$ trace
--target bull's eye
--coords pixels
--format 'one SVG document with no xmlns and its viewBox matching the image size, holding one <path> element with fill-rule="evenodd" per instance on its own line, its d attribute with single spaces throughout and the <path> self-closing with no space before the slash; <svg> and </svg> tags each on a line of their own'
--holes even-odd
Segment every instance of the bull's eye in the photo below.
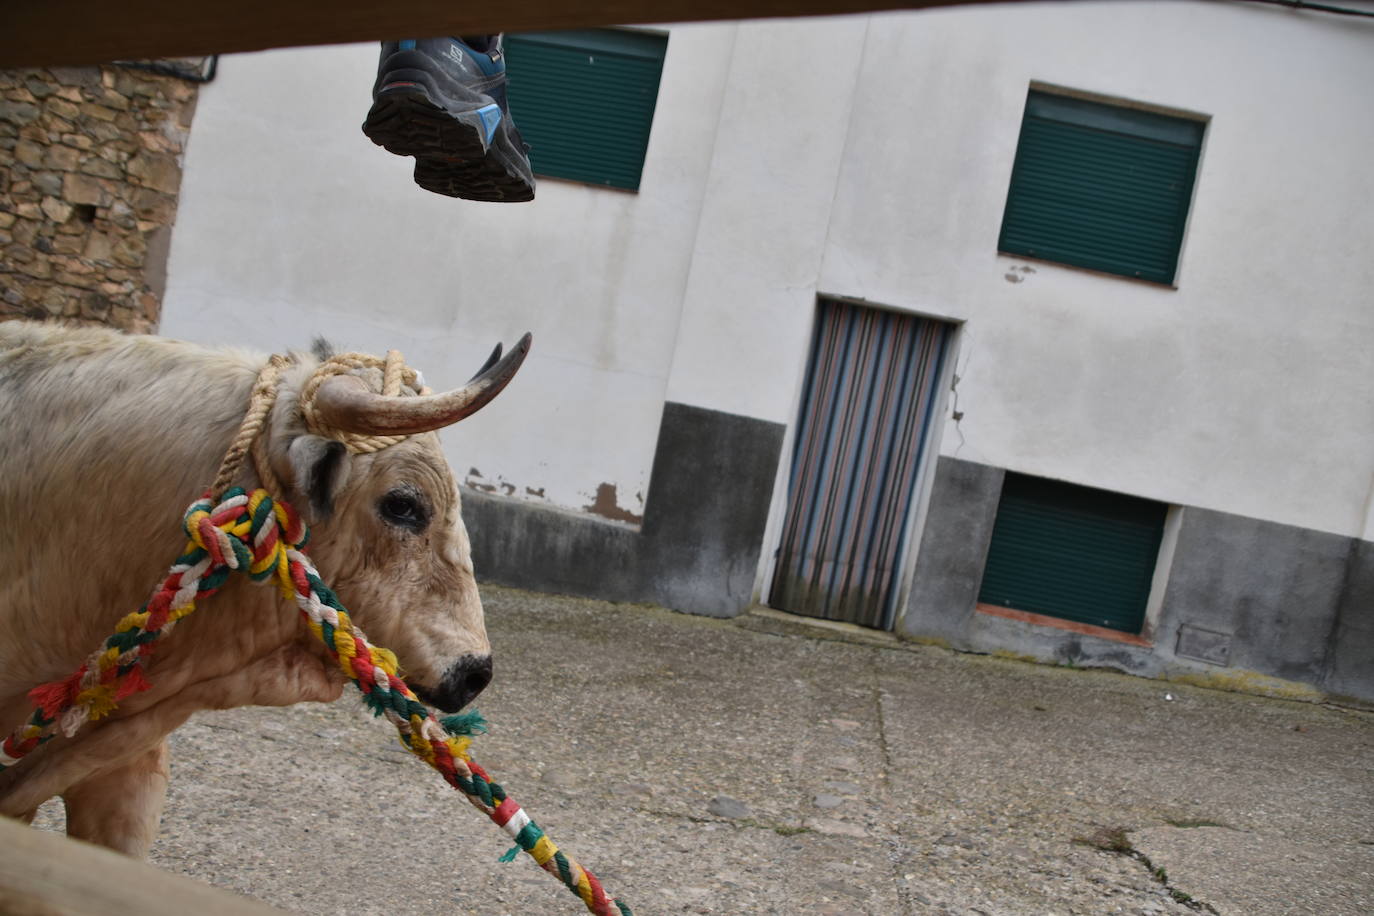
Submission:
<svg viewBox="0 0 1374 916">
<path fill-rule="evenodd" d="M 417 494 L 408 488 L 403 488 L 390 491 L 381 500 L 378 507 L 379 513 L 384 520 L 391 524 L 418 532 L 423 530 L 428 525 L 429 515 L 426 507 Z"/>
</svg>

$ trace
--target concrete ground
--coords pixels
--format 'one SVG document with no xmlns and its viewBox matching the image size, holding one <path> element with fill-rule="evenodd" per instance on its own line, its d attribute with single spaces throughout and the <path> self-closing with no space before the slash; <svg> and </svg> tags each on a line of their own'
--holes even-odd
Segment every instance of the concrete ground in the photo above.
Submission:
<svg viewBox="0 0 1374 916">
<path fill-rule="evenodd" d="M 498 674 L 477 705 L 493 724 L 473 753 L 546 830 L 640 914 L 1238 914 L 1366 914 L 1374 912 L 1374 714 L 1183 687 L 1102 672 L 1038 666 L 808 628 L 767 613 L 728 623 L 645 608 L 487 588 L 485 594 Z M 154 863 L 304 914 L 577 914 L 582 905 L 526 858 L 498 864 L 510 841 L 431 772 L 399 748 L 387 723 L 370 719 L 352 697 L 330 706 L 237 710 L 198 716 L 173 736 L 174 780 Z M 61 806 L 50 802 L 39 818 L 48 827 L 60 826 Z"/>
</svg>

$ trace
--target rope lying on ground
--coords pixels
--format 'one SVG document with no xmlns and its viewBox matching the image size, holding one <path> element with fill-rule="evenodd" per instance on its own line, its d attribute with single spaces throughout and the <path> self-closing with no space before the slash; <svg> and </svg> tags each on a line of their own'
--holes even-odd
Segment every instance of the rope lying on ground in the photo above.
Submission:
<svg viewBox="0 0 1374 916">
<path fill-rule="evenodd" d="M 346 677 L 358 688 L 373 715 L 385 716 L 396 727 L 402 745 L 439 772 L 445 780 L 512 837 L 543 869 L 556 877 L 597 916 L 633 916 L 628 905 L 608 896 L 595 875 L 560 850 L 468 753 L 471 732 L 482 725 L 473 712 L 437 719 L 397 674 L 397 659 L 392 651 L 371 645 L 304 552 L 310 530 L 287 503 L 273 500 L 266 490 L 232 487 L 213 500 L 209 492 L 191 504 L 182 521 L 189 542 L 146 604 L 120 621 L 114 634 L 69 677 L 36 687 L 28 695 L 36 708 L 29 721 L 0 743 L 0 771 L 14 765 L 61 730 L 66 736 L 113 711 L 123 698 L 149 688 L 141 662 L 181 619 L 195 610 L 197 598 L 214 595 L 235 570 L 259 583 L 274 577 L 284 598 L 294 599 L 307 624 Z M 260 475 L 266 463 L 257 433 L 265 423 L 285 361 L 273 356 L 254 387 L 250 408 L 216 479 L 232 478 L 248 453 L 253 453 Z M 392 350 L 385 364 L 389 387 L 395 387 L 400 355 Z"/>
</svg>

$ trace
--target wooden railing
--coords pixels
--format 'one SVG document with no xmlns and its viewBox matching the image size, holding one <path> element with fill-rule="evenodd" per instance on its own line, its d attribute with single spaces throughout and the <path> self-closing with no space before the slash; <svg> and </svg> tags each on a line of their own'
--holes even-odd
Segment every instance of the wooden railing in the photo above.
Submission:
<svg viewBox="0 0 1374 916">
<path fill-rule="evenodd" d="M 284 912 L 229 892 L 177 875 L 111 851 L 0 817 L 0 912 L 42 916 L 184 916 L 279 916 Z"/>
<path fill-rule="evenodd" d="M 366 0 L 124 0 L 114 3 L 85 0 L 45 0 L 6 3 L 0 35 L 0 67 L 101 63 L 119 59 L 167 58 L 281 47 L 397 38 L 612 25 L 838 14 L 955 5 L 989 0 L 676 0 L 508 0 L 480 3 L 457 0 L 408 0 L 403 4 Z"/>
</svg>

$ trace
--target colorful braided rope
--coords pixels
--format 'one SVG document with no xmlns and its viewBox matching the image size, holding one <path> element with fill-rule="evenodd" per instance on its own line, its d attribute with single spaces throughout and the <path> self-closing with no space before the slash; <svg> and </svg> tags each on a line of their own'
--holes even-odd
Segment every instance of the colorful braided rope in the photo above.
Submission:
<svg viewBox="0 0 1374 916">
<path fill-rule="evenodd" d="M 123 698 L 149 687 L 140 662 L 183 616 L 195 611 L 197 598 L 215 594 L 233 571 L 246 572 L 255 582 L 275 578 L 284 597 L 294 599 L 312 632 L 359 690 L 373 715 L 385 716 L 397 729 L 402 745 L 431 766 L 500 827 L 546 871 L 555 876 L 597 916 L 632 916 L 629 906 L 608 896 L 596 876 L 561 851 L 469 754 L 470 730 L 481 721 L 473 714 L 448 717 L 441 723 L 397 674 L 397 659 L 389 650 L 371 645 L 304 553 L 310 531 L 287 503 L 272 500 L 264 489 L 248 493 L 237 487 L 227 490 L 217 502 L 206 495 L 189 506 L 182 523 L 190 541 L 144 607 L 121 620 L 115 633 L 70 677 L 34 688 L 29 695 L 36 709 L 28 722 L 0 743 L 0 770 L 9 767 L 61 730 L 68 735 L 111 712 Z"/>
</svg>

